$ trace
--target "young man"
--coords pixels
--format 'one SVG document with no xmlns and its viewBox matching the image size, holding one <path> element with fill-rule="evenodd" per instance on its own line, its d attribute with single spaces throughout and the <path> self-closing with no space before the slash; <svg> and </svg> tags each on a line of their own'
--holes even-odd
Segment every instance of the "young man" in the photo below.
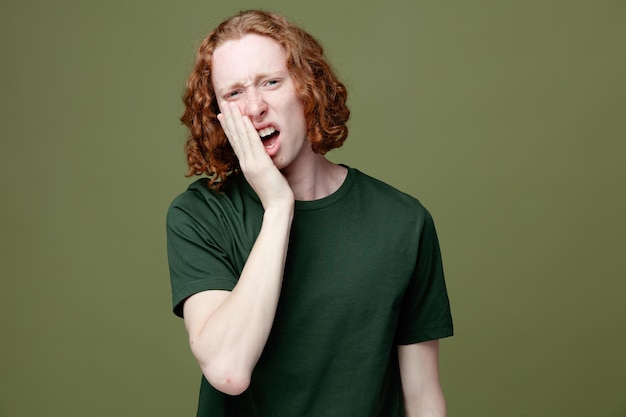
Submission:
<svg viewBox="0 0 626 417">
<path fill-rule="evenodd" d="M 331 163 L 323 154 L 341 145 L 347 136 L 346 90 L 330 68 L 316 39 L 279 16 L 259 11 L 245 11 L 223 22 L 205 39 L 199 49 L 196 67 L 188 80 L 183 121 L 191 130 L 186 146 L 190 175 L 207 173 L 173 201 L 167 216 L 168 251 L 175 313 L 184 318 L 191 349 L 203 371 L 198 416 L 329 417 L 446 416 L 438 369 L 438 339 L 452 335 L 452 322 L 437 239 L 431 216 L 418 201 L 352 168 Z"/>
</svg>

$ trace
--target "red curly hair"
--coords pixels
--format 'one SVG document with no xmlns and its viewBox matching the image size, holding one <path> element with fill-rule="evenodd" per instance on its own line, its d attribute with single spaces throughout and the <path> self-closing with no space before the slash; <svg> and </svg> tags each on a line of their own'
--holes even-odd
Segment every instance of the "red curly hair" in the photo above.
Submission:
<svg viewBox="0 0 626 417">
<path fill-rule="evenodd" d="M 190 130 L 185 145 L 188 167 L 187 176 L 207 174 L 210 178 L 209 187 L 220 191 L 231 175 L 239 172 L 239 163 L 217 118 L 219 110 L 211 79 L 212 57 L 214 50 L 225 41 L 238 39 L 247 34 L 256 34 L 273 38 L 285 48 L 287 59 L 286 66 L 295 86 L 296 93 L 303 104 L 308 136 L 314 152 L 323 154 L 342 145 L 348 134 L 347 122 L 351 113 L 347 106 L 347 90 L 337 77 L 325 58 L 322 46 L 309 34 L 281 16 L 258 10 L 247 10 L 239 13 L 224 21 L 202 41 L 198 51 L 195 66 L 187 81 L 183 102 L 186 108 L 180 119 Z"/>
</svg>

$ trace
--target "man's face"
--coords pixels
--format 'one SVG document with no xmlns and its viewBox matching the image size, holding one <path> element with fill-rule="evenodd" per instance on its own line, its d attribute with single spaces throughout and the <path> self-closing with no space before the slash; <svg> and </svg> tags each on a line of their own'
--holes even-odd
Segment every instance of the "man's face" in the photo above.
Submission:
<svg viewBox="0 0 626 417">
<path fill-rule="evenodd" d="M 286 54 L 283 47 L 271 38 L 254 34 L 248 34 L 239 39 L 226 41 L 215 49 L 212 58 L 212 82 L 218 102 L 233 102 L 237 104 L 241 114 L 249 117 L 258 132 L 267 153 L 279 169 L 292 168 L 309 160 L 313 152 L 307 138 L 305 117 L 302 104 L 296 95 L 295 87 L 286 66 Z"/>
</svg>

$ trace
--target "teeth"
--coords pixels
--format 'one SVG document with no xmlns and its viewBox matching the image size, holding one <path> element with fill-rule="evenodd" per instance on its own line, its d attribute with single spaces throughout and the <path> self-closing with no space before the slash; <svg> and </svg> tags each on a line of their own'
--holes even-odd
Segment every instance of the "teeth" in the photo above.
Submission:
<svg viewBox="0 0 626 417">
<path fill-rule="evenodd" d="M 276 131 L 273 127 L 268 127 L 258 131 L 260 137 L 263 138 L 272 134 Z"/>
</svg>

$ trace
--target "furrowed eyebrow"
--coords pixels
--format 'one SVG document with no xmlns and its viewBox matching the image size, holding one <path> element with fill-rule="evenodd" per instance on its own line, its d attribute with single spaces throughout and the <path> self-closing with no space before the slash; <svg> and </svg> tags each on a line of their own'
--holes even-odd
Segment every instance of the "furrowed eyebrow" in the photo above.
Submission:
<svg viewBox="0 0 626 417">
<path fill-rule="evenodd" d="M 260 74 L 254 78 L 254 84 L 256 84 L 261 80 L 266 79 L 285 78 L 290 74 L 286 71 L 276 71 L 268 73 Z M 217 93 L 220 97 L 232 91 L 241 89 L 246 87 L 245 82 L 236 82 L 227 86 L 218 90 Z"/>
<path fill-rule="evenodd" d="M 217 95 L 222 96 L 229 93 L 229 92 L 243 88 L 245 86 L 241 83 L 235 83 L 223 88 L 222 88 L 217 91 Z"/>
</svg>

